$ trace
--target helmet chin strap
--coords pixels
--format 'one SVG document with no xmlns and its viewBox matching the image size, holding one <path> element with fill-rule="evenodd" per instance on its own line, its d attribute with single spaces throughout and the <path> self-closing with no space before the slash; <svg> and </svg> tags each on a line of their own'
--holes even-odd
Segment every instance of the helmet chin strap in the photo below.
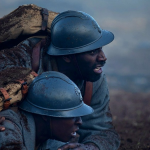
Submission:
<svg viewBox="0 0 150 150">
<path fill-rule="evenodd" d="M 72 55 L 72 59 L 75 66 L 79 72 L 79 74 L 82 80 L 83 78 L 84 80 L 82 73 L 82 72 L 79 65 L 77 60 L 76 55 Z"/>
</svg>

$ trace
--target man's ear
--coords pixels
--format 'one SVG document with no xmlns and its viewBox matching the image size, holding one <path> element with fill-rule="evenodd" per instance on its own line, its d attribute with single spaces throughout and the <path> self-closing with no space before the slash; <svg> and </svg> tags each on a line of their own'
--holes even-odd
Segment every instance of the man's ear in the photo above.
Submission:
<svg viewBox="0 0 150 150">
<path fill-rule="evenodd" d="M 71 61 L 71 56 L 69 55 L 67 56 L 62 56 L 62 58 L 65 62 L 70 63 Z"/>
</svg>

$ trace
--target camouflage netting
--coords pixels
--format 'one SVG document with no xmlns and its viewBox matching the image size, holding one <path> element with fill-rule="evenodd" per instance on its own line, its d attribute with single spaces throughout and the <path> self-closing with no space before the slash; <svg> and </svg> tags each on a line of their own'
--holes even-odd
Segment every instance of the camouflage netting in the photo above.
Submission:
<svg viewBox="0 0 150 150">
<path fill-rule="evenodd" d="M 16 67 L 14 68 L 10 68 L 6 69 L 1 72 L 0 73 L 0 88 L 2 88 L 6 90 L 9 96 L 9 98 L 11 98 L 8 103 L 9 103 L 8 107 L 7 108 L 13 104 L 17 102 L 21 101 L 24 96 L 23 94 L 22 96 L 22 84 L 17 80 L 24 80 L 25 83 L 26 81 L 28 86 L 29 86 L 31 82 L 32 82 L 35 77 L 31 72 L 32 72 L 32 70 L 27 68 L 20 67 Z M 1 91 L 0 92 L 0 111 L 4 109 L 4 108 L 7 109 L 4 107 L 5 99 Z"/>
<path fill-rule="evenodd" d="M 18 80 L 22 79 L 25 81 L 27 81 L 27 85 L 29 85 L 35 77 L 31 74 L 30 73 L 32 70 L 32 55 L 31 57 L 32 51 L 33 46 L 34 48 L 35 42 L 31 42 L 30 40 L 27 40 L 10 49 L 5 49 L 0 51 L 0 88 L 4 88 L 8 93 L 10 98 L 11 98 L 10 103 L 11 104 L 21 101 L 23 96 L 22 95 L 21 87 L 22 87 L 21 83 L 16 80 Z M 3 95 L 0 91 L 0 111 L 3 110 L 4 100 L 5 100 Z"/>
<path fill-rule="evenodd" d="M 3 70 L 5 71 L 0 72 L 0 87 L 5 87 L 7 84 L 12 83 L 18 83 L 17 79 L 18 80 L 23 79 L 28 75 L 30 74 L 32 70 L 28 68 L 18 67 L 14 67 L 16 68 L 10 68 Z"/>
<path fill-rule="evenodd" d="M 46 47 L 49 45 L 50 41 L 49 36 L 50 38 L 50 27 L 53 20 L 58 13 L 52 12 L 53 11 L 48 11 L 49 15 L 48 17 L 47 28 L 45 31 L 41 30 L 42 24 L 42 19 L 43 19 L 41 14 L 42 10 L 42 8 L 32 4 L 29 5 L 23 5 L 19 7 L 9 14 L 0 19 L 0 88 L 4 88 L 8 93 L 10 98 L 11 98 L 10 103 L 11 104 L 22 100 L 22 93 L 21 89 L 22 85 L 16 80 L 24 79 L 24 81 L 27 81 L 27 85 L 29 86 L 31 82 L 35 77 L 31 72 L 32 66 L 32 51 L 34 47 L 38 42 L 46 37 L 46 41 L 44 49 L 45 52 Z M 0 112 L 3 108 L 5 99 L 2 93 L 0 91 Z"/>
<path fill-rule="evenodd" d="M 50 27 L 53 20 L 58 13 L 50 11 L 49 12 L 47 27 L 47 29 L 46 31 L 42 31 L 41 29 L 42 21 L 42 17 L 41 12 L 42 8 L 37 6 L 33 4 L 29 4 L 31 5 L 23 5 L 19 7 L 9 14 L 0 19 L 0 49 L 8 48 L 12 47 L 14 43 L 17 44 L 24 40 L 25 39 L 32 36 L 39 36 L 43 35 L 45 36 L 50 33 Z"/>
<path fill-rule="evenodd" d="M 8 49 L 0 50 L 0 71 L 2 71 L 8 68 L 17 67 L 22 67 L 31 68 L 31 60 L 32 46 L 29 46 L 23 43 L 21 43 L 21 44 L 15 47 Z"/>
</svg>

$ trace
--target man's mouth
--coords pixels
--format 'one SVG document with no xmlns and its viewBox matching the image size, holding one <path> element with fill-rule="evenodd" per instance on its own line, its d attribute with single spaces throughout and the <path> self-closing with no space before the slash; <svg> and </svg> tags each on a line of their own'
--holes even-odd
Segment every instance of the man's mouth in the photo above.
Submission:
<svg viewBox="0 0 150 150">
<path fill-rule="evenodd" d="M 79 130 L 79 128 L 78 128 L 72 132 L 71 135 L 72 137 L 76 137 L 77 133 L 75 132 Z"/>
<path fill-rule="evenodd" d="M 102 70 L 101 66 L 97 66 L 94 70 L 95 73 L 100 74 L 102 73 Z"/>
<path fill-rule="evenodd" d="M 76 135 L 76 132 L 72 132 L 71 135 L 73 137 L 77 136 Z"/>
</svg>

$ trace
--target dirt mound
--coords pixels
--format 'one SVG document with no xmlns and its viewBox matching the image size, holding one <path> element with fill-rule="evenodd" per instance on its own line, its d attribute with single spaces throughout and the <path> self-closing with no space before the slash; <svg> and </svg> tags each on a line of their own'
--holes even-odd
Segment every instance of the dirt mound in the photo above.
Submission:
<svg viewBox="0 0 150 150">
<path fill-rule="evenodd" d="M 150 121 L 150 108 L 149 110 L 150 102 L 150 93 L 131 93 L 123 91 L 110 91 L 110 99 L 111 97 L 110 107 L 113 115 L 113 119 L 115 127 L 121 138 L 121 145 L 119 149 L 120 150 L 150 150 L 150 127 L 149 129 Z"/>
</svg>

